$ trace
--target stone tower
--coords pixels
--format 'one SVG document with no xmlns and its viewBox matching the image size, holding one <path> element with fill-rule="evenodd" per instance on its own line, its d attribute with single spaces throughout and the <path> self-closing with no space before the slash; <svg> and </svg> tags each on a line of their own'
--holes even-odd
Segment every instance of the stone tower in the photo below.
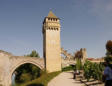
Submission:
<svg viewBox="0 0 112 86">
<path fill-rule="evenodd" d="M 52 11 L 50 11 L 47 17 L 46 16 L 43 22 L 43 31 L 42 29 L 43 35 L 43 55 L 45 59 L 45 67 L 47 72 L 51 72 L 60 71 L 61 69 L 61 55 L 60 40 L 60 22 L 59 18 L 52 13 Z"/>
</svg>

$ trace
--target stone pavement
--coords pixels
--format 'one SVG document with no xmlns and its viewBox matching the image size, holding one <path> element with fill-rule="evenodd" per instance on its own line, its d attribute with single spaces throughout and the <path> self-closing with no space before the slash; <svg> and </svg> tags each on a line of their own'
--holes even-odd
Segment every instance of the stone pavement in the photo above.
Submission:
<svg viewBox="0 0 112 86">
<path fill-rule="evenodd" d="M 73 73 L 71 72 L 63 72 L 49 82 L 48 85 L 49 86 L 84 86 L 84 84 L 82 83 L 79 82 L 81 81 L 77 81 L 73 79 Z"/>
</svg>

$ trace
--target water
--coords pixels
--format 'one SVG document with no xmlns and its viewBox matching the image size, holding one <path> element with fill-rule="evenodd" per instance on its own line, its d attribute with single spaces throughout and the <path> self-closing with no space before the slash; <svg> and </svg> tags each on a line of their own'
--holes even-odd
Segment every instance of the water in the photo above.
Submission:
<svg viewBox="0 0 112 86">
<path fill-rule="evenodd" d="M 15 86 L 15 79 L 16 75 L 17 74 L 13 73 L 12 78 L 12 86 Z"/>
</svg>

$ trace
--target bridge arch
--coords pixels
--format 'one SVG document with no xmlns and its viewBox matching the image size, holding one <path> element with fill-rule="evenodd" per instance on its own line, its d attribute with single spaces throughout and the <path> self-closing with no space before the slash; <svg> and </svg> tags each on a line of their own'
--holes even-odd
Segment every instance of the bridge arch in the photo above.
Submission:
<svg viewBox="0 0 112 86">
<path fill-rule="evenodd" d="M 38 62 L 30 61 L 26 60 L 28 61 L 22 61 L 18 63 L 12 68 L 10 73 L 13 74 L 13 73 L 16 69 L 22 65 L 29 63 L 34 65 L 38 67 L 42 70 L 45 68 L 40 64 Z"/>
<path fill-rule="evenodd" d="M 34 58 L 30 57 L 26 58 L 28 57 L 23 57 L 21 58 L 13 59 L 9 73 L 9 77 L 8 75 L 9 79 L 8 77 L 9 81 L 9 84 L 12 85 L 12 76 L 15 70 L 21 66 L 21 65 L 28 64 L 26 63 L 32 64 L 38 67 L 42 70 L 44 70 L 44 60 L 33 57 Z"/>
</svg>

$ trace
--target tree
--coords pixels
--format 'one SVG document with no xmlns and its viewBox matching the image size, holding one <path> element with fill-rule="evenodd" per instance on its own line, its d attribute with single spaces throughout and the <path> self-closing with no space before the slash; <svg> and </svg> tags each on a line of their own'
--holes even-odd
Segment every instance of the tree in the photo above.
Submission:
<svg viewBox="0 0 112 86">
<path fill-rule="evenodd" d="M 111 54 L 112 56 L 112 40 L 109 40 L 109 42 L 108 40 L 106 44 L 107 54 Z"/>
<path fill-rule="evenodd" d="M 76 68 L 77 70 L 81 70 L 82 68 L 82 63 L 80 58 L 76 58 Z"/>
<path fill-rule="evenodd" d="M 28 63 L 26 64 L 24 64 L 19 67 L 15 70 L 17 74 L 16 75 L 16 82 L 22 83 L 33 80 L 37 78 L 41 75 L 41 69 L 40 68 L 35 66 L 35 65 Z"/>
<path fill-rule="evenodd" d="M 84 76 L 87 80 L 88 81 L 89 81 L 91 77 L 92 69 L 91 67 L 92 63 L 91 62 L 86 60 L 83 67 L 84 71 Z"/>
<path fill-rule="evenodd" d="M 40 68 L 39 68 L 32 64 L 26 63 L 28 64 L 24 64 L 20 66 L 20 67 L 15 70 L 17 72 L 16 77 L 16 82 L 21 82 L 19 83 L 23 82 L 22 83 L 33 80 L 39 77 L 41 73 L 41 72 Z M 38 53 L 37 54 L 36 50 L 33 50 L 30 54 L 24 55 L 27 57 L 38 57 L 39 58 L 40 57 Z"/>
<path fill-rule="evenodd" d="M 38 52 L 35 51 L 37 50 L 33 50 L 30 54 L 24 56 L 33 57 L 38 57 L 39 58 L 40 57 L 38 53 Z"/>
<path fill-rule="evenodd" d="M 77 51 L 74 55 L 74 59 L 78 59 L 76 58 L 81 59 L 82 58 L 82 54 L 81 51 Z"/>
<path fill-rule="evenodd" d="M 106 56 L 104 59 L 107 63 L 108 62 L 112 63 L 112 41 L 110 39 L 108 42 L 107 40 L 106 47 L 106 51 L 107 49 Z"/>
<path fill-rule="evenodd" d="M 87 80 L 88 81 L 92 78 L 96 80 L 100 80 L 101 82 L 102 78 L 102 73 L 104 69 L 104 67 L 102 63 L 97 64 L 99 63 L 93 63 L 89 61 L 85 60 L 87 61 L 85 62 L 83 67 L 84 71 L 84 76 Z"/>
</svg>

